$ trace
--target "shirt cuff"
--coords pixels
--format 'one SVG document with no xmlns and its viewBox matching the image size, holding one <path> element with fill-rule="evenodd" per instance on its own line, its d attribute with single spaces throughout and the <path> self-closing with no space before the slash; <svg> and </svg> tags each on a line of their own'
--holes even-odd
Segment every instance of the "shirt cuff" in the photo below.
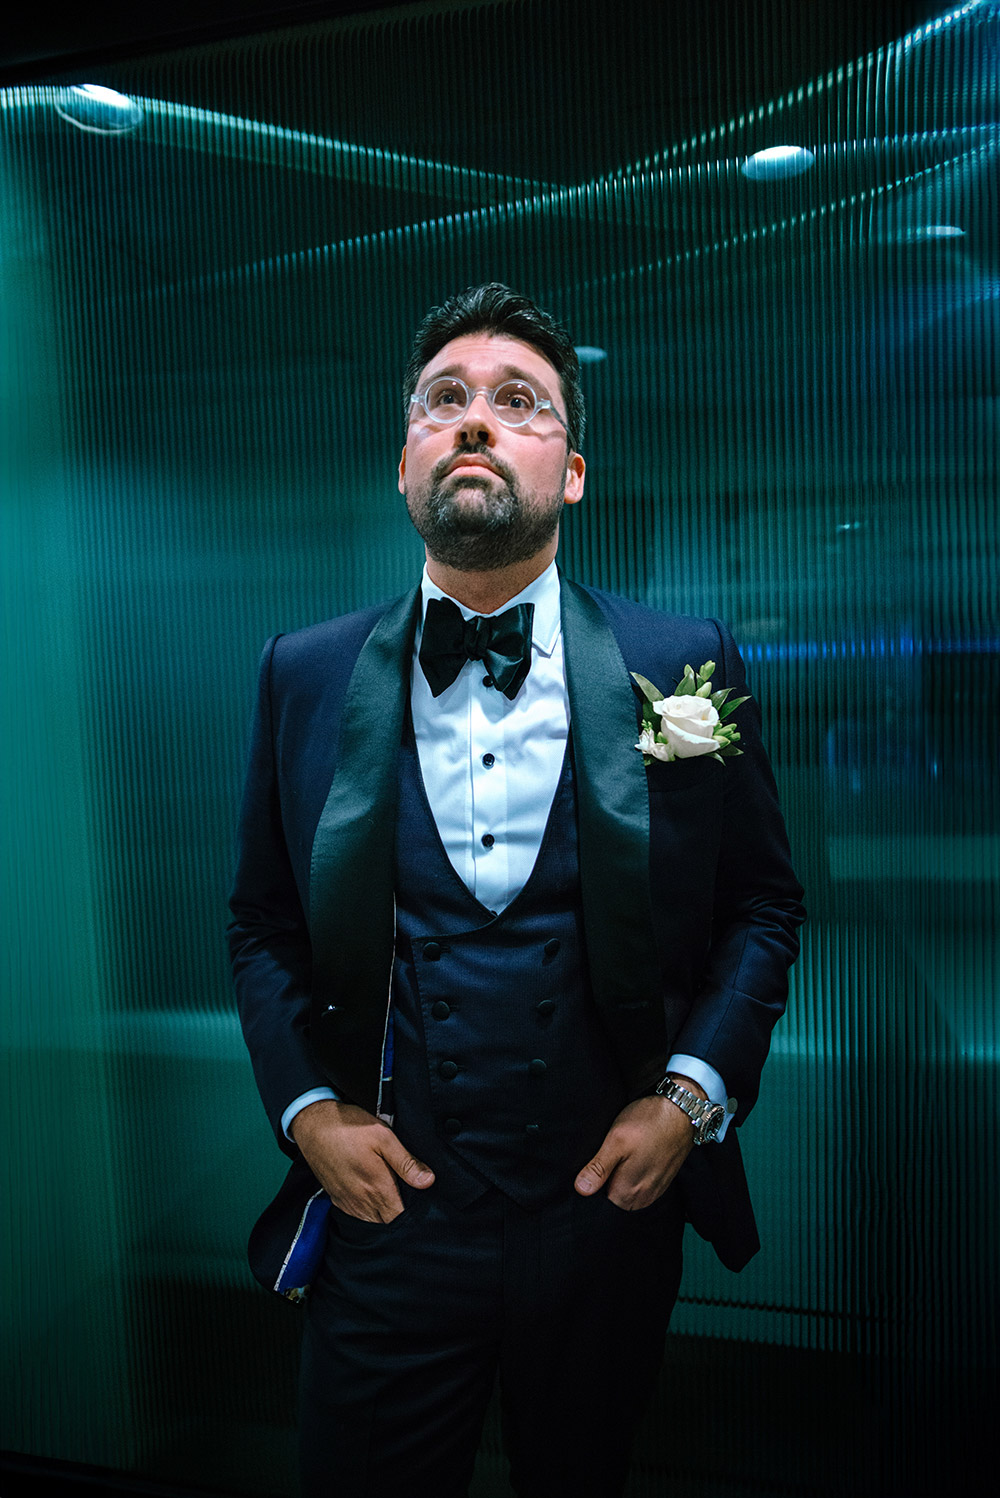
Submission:
<svg viewBox="0 0 1000 1498">
<path fill-rule="evenodd" d="M 296 1098 L 284 1111 L 281 1118 L 281 1128 L 286 1137 L 294 1143 L 293 1137 L 289 1132 L 292 1121 L 304 1108 L 314 1102 L 322 1100 L 330 1100 L 339 1101 L 338 1095 L 329 1087 L 316 1087 Z"/>
<path fill-rule="evenodd" d="M 695 1057 L 681 1053 L 676 1053 L 669 1058 L 666 1073 L 678 1073 L 688 1077 L 702 1087 L 712 1103 L 719 1104 L 725 1107 L 728 1097 L 724 1082 L 719 1073 L 705 1062 Z M 721 1142 L 734 1115 L 727 1112 L 714 1142 Z"/>
</svg>

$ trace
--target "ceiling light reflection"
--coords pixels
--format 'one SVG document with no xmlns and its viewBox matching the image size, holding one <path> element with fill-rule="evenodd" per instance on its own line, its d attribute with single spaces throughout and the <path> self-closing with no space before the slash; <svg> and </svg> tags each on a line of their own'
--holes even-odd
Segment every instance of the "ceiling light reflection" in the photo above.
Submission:
<svg viewBox="0 0 1000 1498">
<path fill-rule="evenodd" d="M 606 350 L 595 346 L 579 345 L 574 348 L 581 365 L 603 362 L 608 356 Z"/>
<path fill-rule="evenodd" d="M 746 159 L 741 168 L 742 173 L 752 181 L 773 181 L 800 175 L 815 165 L 815 154 L 804 147 L 793 145 L 779 145 L 761 149 Z"/>
<path fill-rule="evenodd" d="M 69 87 L 60 91 L 54 99 L 54 105 L 60 116 L 78 128 L 96 133 L 111 135 L 120 134 L 133 130 L 139 125 L 143 117 L 142 109 L 129 97 L 114 90 L 98 84 L 86 84 Z"/>
</svg>

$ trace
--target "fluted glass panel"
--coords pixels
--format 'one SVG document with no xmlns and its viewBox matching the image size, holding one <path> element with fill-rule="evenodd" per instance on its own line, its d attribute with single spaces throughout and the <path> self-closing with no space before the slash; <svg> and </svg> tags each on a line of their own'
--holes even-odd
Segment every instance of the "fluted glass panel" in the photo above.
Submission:
<svg viewBox="0 0 1000 1498">
<path fill-rule="evenodd" d="M 1000 414 L 1000 6 L 814 6 L 489 0 L 412 6 L 131 59 L 0 91 L 3 713 L 4 1106 L 9 1112 L 4 1331 L 18 1371 L 2 1398 L 6 1448 L 239 1493 L 292 1493 L 296 1313 L 252 1285 L 243 1256 L 248 1227 L 282 1174 L 238 1036 L 221 938 L 256 656 L 266 636 L 400 593 L 422 558 L 395 484 L 403 427 L 400 377 L 413 327 L 430 304 L 472 281 L 503 279 L 566 320 L 581 348 L 589 413 L 587 498 L 563 523 L 562 562 L 571 576 L 671 610 L 725 617 L 745 651 L 811 912 L 787 1011 L 744 1140 L 764 1251 L 737 1277 L 692 1236 L 662 1384 L 644 1427 L 631 1494 L 914 1494 L 977 1473 L 995 1391 L 998 1320 L 997 887 L 1000 865 L 997 455 Z M 494 1417 L 480 1455 L 479 1495 L 505 1492 Z"/>
</svg>

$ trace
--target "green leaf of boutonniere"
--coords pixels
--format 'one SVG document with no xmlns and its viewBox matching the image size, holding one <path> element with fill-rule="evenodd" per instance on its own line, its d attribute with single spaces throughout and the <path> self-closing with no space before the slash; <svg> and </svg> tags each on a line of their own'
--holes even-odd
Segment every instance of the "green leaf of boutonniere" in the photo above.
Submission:
<svg viewBox="0 0 1000 1498">
<path fill-rule="evenodd" d="M 646 702 L 651 704 L 662 699 L 663 694 L 645 677 L 638 673 L 632 672 L 631 674 L 643 693 Z"/>
</svg>

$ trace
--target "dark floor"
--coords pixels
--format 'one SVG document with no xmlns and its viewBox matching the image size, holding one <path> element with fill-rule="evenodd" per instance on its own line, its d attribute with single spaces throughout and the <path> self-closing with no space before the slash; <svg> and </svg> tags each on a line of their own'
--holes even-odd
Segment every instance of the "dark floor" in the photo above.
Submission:
<svg viewBox="0 0 1000 1498">
<path fill-rule="evenodd" d="M 758 1344 L 671 1337 L 665 1368 L 639 1438 L 628 1498 L 929 1498 L 958 1489 L 989 1490 L 997 1387 L 971 1375 L 958 1380 L 937 1370 Z M 0 1498 L 191 1498 L 218 1498 L 219 1494 L 272 1498 L 293 1498 L 294 1446 L 290 1408 L 285 1420 L 246 1419 L 253 1412 L 230 1410 L 217 1389 L 212 1400 L 207 1391 L 198 1425 L 166 1422 L 172 1438 L 150 1457 L 141 1476 L 8 1456 L 0 1459 Z M 509 1498 L 495 1404 L 488 1418 L 471 1498 Z"/>
</svg>

